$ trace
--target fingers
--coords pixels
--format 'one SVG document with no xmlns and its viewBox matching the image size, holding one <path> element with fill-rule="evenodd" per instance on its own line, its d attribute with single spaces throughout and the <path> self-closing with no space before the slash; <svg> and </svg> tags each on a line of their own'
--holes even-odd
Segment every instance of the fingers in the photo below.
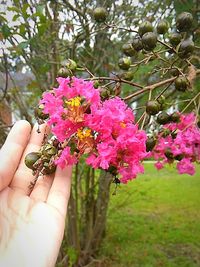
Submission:
<svg viewBox="0 0 200 267">
<path fill-rule="evenodd" d="M 40 133 L 37 132 L 38 125 L 35 125 L 31 133 L 30 141 L 29 142 L 24 152 L 18 168 L 10 185 L 11 188 L 19 190 L 22 193 L 28 195 L 30 192 L 29 186 L 31 181 L 34 180 L 34 176 L 32 174 L 32 170 L 27 168 L 24 162 L 25 156 L 31 152 L 35 152 L 39 151 L 40 147 L 41 147 L 46 129 L 46 124 L 42 124 L 40 127 Z"/>
<path fill-rule="evenodd" d="M 41 201 L 46 202 L 48 195 L 50 189 L 54 178 L 53 179 L 53 175 L 49 176 L 39 177 L 39 178 L 36 183 L 30 195 L 31 199 L 34 199 L 36 201 Z"/>
<path fill-rule="evenodd" d="M 64 169 L 63 170 L 58 167 L 56 171 L 55 177 L 47 198 L 47 203 L 57 209 L 61 215 L 65 217 L 66 215 L 67 206 L 70 194 L 71 180 L 72 170 L 72 166 L 68 166 Z"/>
<path fill-rule="evenodd" d="M 0 152 L 0 190 L 1 190 L 7 186 L 8 186 L 12 179 L 20 161 L 21 157 L 30 137 L 31 127 L 31 126 L 27 121 L 23 120 L 22 120 L 15 123 L 8 136 L 5 143 L 2 148 Z"/>
</svg>

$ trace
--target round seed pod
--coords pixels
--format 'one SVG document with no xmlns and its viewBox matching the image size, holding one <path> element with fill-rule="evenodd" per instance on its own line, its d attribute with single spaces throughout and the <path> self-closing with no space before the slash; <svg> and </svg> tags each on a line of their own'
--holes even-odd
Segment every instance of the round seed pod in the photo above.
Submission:
<svg viewBox="0 0 200 267">
<path fill-rule="evenodd" d="M 159 113 L 157 117 L 157 122 L 160 124 L 165 125 L 165 124 L 169 123 L 170 119 L 170 115 L 166 112 L 164 110 L 163 112 Z"/>
<path fill-rule="evenodd" d="M 169 25 L 167 21 L 165 20 L 160 20 L 157 25 L 157 29 L 156 27 L 157 31 L 157 33 L 160 34 L 164 34 L 168 31 Z"/>
<path fill-rule="evenodd" d="M 152 151 L 156 144 L 156 140 L 157 141 L 154 137 L 149 137 L 146 141 L 146 150 L 147 152 Z"/>
<path fill-rule="evenodd" d="M 177 33 L 171 33 L 169 37 L 169 41 L 172 46 L 175 47 L 180 43 L 182 38 L 181 34 Z"/>
<path fill-rule="evenodd" d="M 131 61 L 130 57 L 126 57 L 124 58 L 120 58 L 118 62 L 119 67 L 124 70 L 128 70 L 130 68 L 131 62 Z"/>
<path fill-rule="evenodd" d="M 147 102 L 146 105 L 146 112 L 150 115 L 154 115 L 158 113 L 160 109 L 160 105 L 157 101 L 153 100 L 151 100 Z"/>
<path fill-rule="evenodd" d="M 25 158 L 25 165 L 29 168 L 33 170 L 35 170 L 35 167 L 33 166 L 36 162 L 37 161 L 39 160 L 41 155 L 40 154 L 39 152 L 32 152 L 28 154 L 27 154 Z"/>
<path fill-rule="evenodd" d="M 194 50 L 195 46 L 193 41 L 189 39 L 185 39 L 187 40 L 183 40 L 180 44 L 178 51 L 179 57 L 182 58 L 187 58 L 191 55 Z"/>
<path fill-rule="evenodd" d="M 180 114 L 177 112 L 175 112 L 170 115 L 170 119 L 171 121 L 176 123 L 179 122 L 180 122 Z"/>
<path fill-rule="evenodd" d="M 45 105 L 41 104 L 39 105 L 34 109 L 34 113 L 35 117 L 39 119 L 44 120 L 49 118 L 49 114 L 44 113 L 44 106 Z"/>
<path fill-rule="evenodd" d="M 73 60 L 72 59 L 68 59 L 62 62 L 62 66 L 67 68 L 68 69 L 72 71 L 75 71 L 77 67 L 77 63 Z"/>
<path fill-rule="evenodd" d="M 155 33 L 151 32 L 149 32 L 145 33 L 142 37 L 142 42 L 145 50 L 150 51 L 151 51 L 156 47 L 157 41 L 157 35 Z"/>
<path fill-rule="evenodd" d="M 183 92 L 185 92 L 187 90 L 188 86 L 188 82 L 187 78 L 183 76 L 179 76 L 175 81 L 175 86 L 176 90 Z"/>
<path fill-rule="evenodd" d="M 184 157 L 184 155 L 182 154 L 178 154 L 180 155 L 176 155 L 175 158 L 174 156 L 175 160 L 181 161 Z"/>
<path fill-rule="evenodd" d="M 182 13 L 178 15 L 176 22 L 176 26 L 179 31 L 181 32 L 185 32 L 190 30 L 192 26 L 193 22 L 193 17 L 191 13 L 187 12 L 182 12 Z"/>
<path fill-rule="evenodd" d="M 138 30 L 139 35 L 142 36 L 146 33 L 149 32 L 153 32 L 153 26 L 152 25 L 149 21 L 145 21 L 141 23 Z"/>
<path fill-rule="evenodd" d="M 107 16 L 107 12 L 105 8 L 101 7 L 98 7 L 94 9 L 93 14 L 94 18 L 96 21 L 97 22 L 104 22 L 106 20 Z"/>
<path fill-rule="evenodd" d="M 137 51 L 138 52 L 143 49 L 143 46 L 142 41 L 140 37 L 136 37 L 138 38 L 134 38 L 132 42 L 132 45 L 136 52 Z"/>
<path fill-rule="evenodd" d="M 65 78 L 73 76 L 73 72 L 69 69 L 65 67 L 61 67 L 58 72 L 58 77 L 62 77 Z"/>
<path fill-rule="evenodd" d="M 165 154 L 166 157 L 171 160 L 174 159 L 173 153 L 172 153 L 170 148 L 167 148 L 164 154 Z"/>
<path fill-rule="evenodd" d="M 123 44 L 122 48 L 123 52 L 126 56 L 130 56 L 131 57 L 135 55 L 136 53 L 136 52 L 133 47 L 132 44 L 128 43 L 124 44 Z"/>
</svg>

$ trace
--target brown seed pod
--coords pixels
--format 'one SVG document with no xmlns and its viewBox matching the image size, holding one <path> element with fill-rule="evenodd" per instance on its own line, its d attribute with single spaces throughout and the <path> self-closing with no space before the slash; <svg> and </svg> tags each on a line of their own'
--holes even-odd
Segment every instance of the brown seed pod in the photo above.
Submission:
<svg viewBox="0 0 200 267">
<path fill-rule="evenodd" d="M 27 154 L 25 158 L 25 165 L 29 168 L 33 170 L 36 170 L 36 167 L 34 165 L 40 158 L 41 154 L 38 152 L 32 152 L 28 154 Z"/>
<path fill-rule="evenodd" d="M 158 113 L 160 109 L 160 105 L 157 101 L 153 100 L 151 100 L 147 102 L 146 105 L 146 112 L 150 115 L 154 115 Z"/>
</svg>

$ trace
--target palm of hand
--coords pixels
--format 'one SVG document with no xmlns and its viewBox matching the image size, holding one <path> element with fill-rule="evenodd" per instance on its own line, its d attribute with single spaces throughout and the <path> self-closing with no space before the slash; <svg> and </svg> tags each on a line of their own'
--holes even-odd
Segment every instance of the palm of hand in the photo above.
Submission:
<svg viewBox="0 0 200 267">
<path fill-rule="evenodd" d="M 0 223 L 1 233 L 1 242 L 2 252 L 4 256 L 9 263 L 10 266 L 15 266 L 17 260 L 18 262 L 18 266 L 52 266 L 52 262 L 55 263 L 58 252 L 54 248 L 59 248 L 62 240 L 64 227 L 64 218 L 56 209 L 45 203 L 40 201 L 35 201 L 29 197 L 23 195 L 11 189 L 7 188 L 0 193 L 0 207 L 1 219 Z"/>
<path fill-rule="evenodd" d="M 69 195 L 70 181 L 69 177 L 64 176 L 63 170 L 58 170 L 53 181 L 53 177 L 45 177 L 38 180 L 32 192 L 29 194 L 28 185 L 33 178 L 30 171 L 23 165 L 23 156 L 16 173 L 15 170 L 11 181 L 2 180 L 9 185 L 0 192 L 0 266 L 9 267 L 13 266 L 20 267 L 36 266 L 41 267 L 54 266 L 62 240 L 64 231 L 66 208 Z M 3 161 L 0 167 L 0 172 L 3 178 L 2 171 Z M 69 168 L 67 176 L 71 176 L 71 168 Z M 41 140 L 36 144 L 34 144 L 35 148 L 38 146 Z M 27 146 L 24 156 L 30 148 Z M 34 140 L 33 135 L 29 140 Z M 33 147 L 32 141 L 31 147 Z"/>
</svg>

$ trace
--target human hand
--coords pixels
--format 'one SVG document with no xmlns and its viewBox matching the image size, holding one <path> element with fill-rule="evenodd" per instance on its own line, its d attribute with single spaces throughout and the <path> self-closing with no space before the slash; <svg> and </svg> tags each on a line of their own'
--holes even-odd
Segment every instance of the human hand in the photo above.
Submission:
<svg viewBox="0 0 200 267">
<path fill-rule="evenodd" d="M 40 177 L 36 183 L 31 193 L 29 187 L 30 183 L 34 178 L 30 169 L 25 166 L 24 159 L 27 154 L 34 151 L 38 151 L 41 146 L 46 126 L 42 124 L 40 135 L 36 131 L 36 127 L 31 131 L 30 124 L 26 121 L 19 121 L 14 126 L 9 134 L 5 143 L 0 152 L 0 266 L 5 267 L 28 267 L 32 266 L 37 267 L 49 267 L 54 266 L 58 255 L 64 232 L 65 219 L 70 190 L 71 177 L 72 167 L 70 166 L 63 170 L 57 168 L 55 175 Z"/>
</svg>

